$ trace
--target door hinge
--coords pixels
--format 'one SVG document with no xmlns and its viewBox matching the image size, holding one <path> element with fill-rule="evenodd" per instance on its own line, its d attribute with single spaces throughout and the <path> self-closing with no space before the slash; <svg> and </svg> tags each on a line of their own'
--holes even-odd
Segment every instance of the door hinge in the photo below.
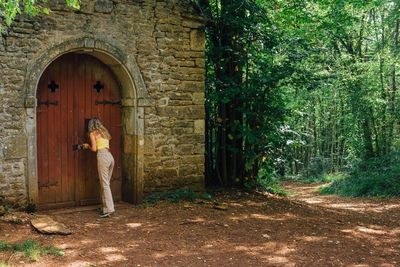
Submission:
<svg viewBox="0 0 400 267">
<path fill-rule="evenodd" d="M 39 188 L 46 187 L 54 186 L 58 186 L 58 181 L 57 181 L 53 183 L 47 182 L 49 183 L 42 184 L 39 182 L 38 181 L 38 186 Z"/>
<path fill-rule="evenodd" d="M 49 106 L 49 105 L 53 105 L 57 106 L 58 105 L 58 101 L 57 100 L 53 102 L 49 101 L 50 100 L 46 101 L 42 101 L 38 100 L 37 105 L 40 106 L 41 104 Z"/>
<path fill-rule="evenodd" d="M 96 100 L 95 104 L 98 105 L 102 104 L 103 105 L 111 104 L 112 105 L 117 104 L 121 104 L 121 100 L 112 101 L 106 100 L 100 101 Z"/>
</svg>

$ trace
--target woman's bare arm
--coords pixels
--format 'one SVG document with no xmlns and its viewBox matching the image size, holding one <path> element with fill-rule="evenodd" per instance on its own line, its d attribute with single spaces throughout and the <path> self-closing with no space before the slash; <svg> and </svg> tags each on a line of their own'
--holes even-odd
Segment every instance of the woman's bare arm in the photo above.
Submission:
<svg viewBox="0 0 400 267">
<path fill-rule="evenodd" d="M 96 152 L 97 151 L 96 142 L 95 134 L 92 131 L 90 134 L 90 141 L 91 145 L 87 144 L 84 144 L 84 148 L 89 149 L 94 152 Z"/>
</svg>

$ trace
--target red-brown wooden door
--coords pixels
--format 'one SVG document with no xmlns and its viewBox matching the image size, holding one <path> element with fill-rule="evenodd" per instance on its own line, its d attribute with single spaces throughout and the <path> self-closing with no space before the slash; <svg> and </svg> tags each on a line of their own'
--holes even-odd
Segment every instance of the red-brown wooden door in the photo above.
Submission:
<svg viewBox="0 0 400 267">
<path fill-rule="evenodd" d="M 111 152 L 116 160 L 111 185 L 114 201 L 119 201 L 121 197 L 121 138 L 122 122 L 119 87 L 113 74 L 105 64 L 89 55 L 71 53 L 62 56 L 49 65 L 39 81 L 37 96 L 38 103 L 37 110 L 37 152 L 38 172 L 39 208 L 44 209 L 100 203 L 100 189 L 97 170 L 96 154 L 87 150 L 73 150 L 73 145 L 88 142 L 87 133 L 85 129 L 85 120 L 95 117 L 100 118 L 113 137 L 110 142 Z"/>
</svg>

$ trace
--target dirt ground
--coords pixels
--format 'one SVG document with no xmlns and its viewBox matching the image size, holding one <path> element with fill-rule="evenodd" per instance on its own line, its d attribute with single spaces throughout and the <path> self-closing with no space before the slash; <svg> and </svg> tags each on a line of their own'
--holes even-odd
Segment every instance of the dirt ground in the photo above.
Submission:
<svg viewBox="0 0 400 267">
<path fill-rule="evenodd" d="M 281 197 L 234 191 L 215 194 L 215 198 L 222 209 L 215 209 L 212 203 L 199 201 L 195 203 L 185 202 L 176 203 L 160 202 L 156 207 L 137 207 L 124 203 L 117 204 L 115 217 L 100 219 L 94 207 L 87 207 L 47 212 L 56 220 L 63 223 L 73 231 L 72 235 L 66 236 L 45 235 L 35 232 L 29 224 L 21 225 L 0 223 L 0 239 L 10 244 L 28 239 L 40 240 L 44 245 L 62 248 L 65 252 L 65 257 L 45 256 L 38 262 L 33 262 L 10 253 L 0 252 L 0 263 L 30 266 L 223 266 L 400 266 L 400 199 L 380 199 L 348 198 L 333 196 L 320 196 L 314 192 L 319 185 L 287 183 L 284 188 L 289 191 L 289 197 Z"/>
</svg>

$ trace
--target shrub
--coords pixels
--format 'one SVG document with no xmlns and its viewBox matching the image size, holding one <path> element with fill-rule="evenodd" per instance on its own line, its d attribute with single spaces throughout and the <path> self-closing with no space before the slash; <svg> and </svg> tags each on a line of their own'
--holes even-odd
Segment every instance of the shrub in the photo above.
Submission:
<svg viewBox="0 0 400 267">
<path fill-rule="evenodd" d="M 245 177 L 244 180 L 245 180 L 244 185 L 245 187 L 255 189 L 259 191 L 269 192 L 270 193 L 280 195 L 287 195 L 286 191 L 282 190 L 279 185 L 279 177 L 267 166 L 268 167 L 264 166 L 259 169 L 258 175 L 255 177 L 249 177 L 251 178 Z"/>
<path fill-rule="evenodd" d="M 394 196 L 400 196 L 400 152 L 394 152 L 385 156 L 364 161 L 355 166 L 348 176 L 343 179 L 335 180 L 330 186 L 322 188 L 320 192 L 323 194 L 340 194 L 340 195 L 356 197 L 361 196 L 383 197 Z"/>
</svg>

